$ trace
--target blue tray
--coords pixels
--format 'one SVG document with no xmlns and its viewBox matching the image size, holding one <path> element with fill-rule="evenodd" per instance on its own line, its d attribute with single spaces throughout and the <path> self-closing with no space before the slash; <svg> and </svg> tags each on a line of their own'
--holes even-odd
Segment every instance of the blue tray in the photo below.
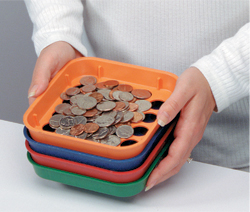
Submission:
<svg viewBox="0 0 250 212">
<path fill-rule="evenodd" d="M 27 128 L 25 126 L 23 130 L 24 135 L 30 146 L 33 150 L 39 153 L 56 157 L 68 160 L 86 164 L 106 169 L 117 171 L 128 171 L 136 168 L 142 165 L 148 156 L 165 133 L 171 134 L 170 133 L 174 127 L 175 123 L 176 122 L 172 122 L 164 127 L 159 127 L 159 128 L 150 141 L 141 153 L 135 157 L 123 160 L 119 160 L 111 159 L 90 154 L 76 151 L 59 147 L 46 144 L 38 142 L 32 139 Z"/>
</svg>

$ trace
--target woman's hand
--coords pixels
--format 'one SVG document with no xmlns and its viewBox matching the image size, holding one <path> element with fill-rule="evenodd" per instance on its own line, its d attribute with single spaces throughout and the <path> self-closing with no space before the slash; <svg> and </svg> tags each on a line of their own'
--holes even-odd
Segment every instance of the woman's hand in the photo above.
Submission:
<svg viewBox="0 0 250 212">
<path fill-rule="evenodd" d="M 28 92 L 29 104 L 32 104 L 34 100 L 46 90 L 50 81 L 65 64 L 71 60 L 83 56 L 79 52 L 66 42 L 62 41 L 58 41 L 48 46 L 41 51 L 40 55 L 37 60 L 34 70 L 31 84 Z"/>
<path fill-rule="evenodd" d="M 152 172 L 147 182 L 146 191 L 150 189 L 154 186 L 166 180 L 172 176 L 178 173 L 181 168 L 190 156 L 193 149 L 201 139 L 205 130 L 206 126 L 215 107 L 215 102 L 209 85 L 206 79 L 200 71 L 196 67 L 192 67 L 183 72 L 183 73 L 178 79 L 173 93 L 160 108 L 157 116 L 158 122 L 162 127 L 173 120 L 176 115 L 180 112 L 180 116 L 174 132 L 174 141 L 170 146 L 168 154 Z"/>
</svg>

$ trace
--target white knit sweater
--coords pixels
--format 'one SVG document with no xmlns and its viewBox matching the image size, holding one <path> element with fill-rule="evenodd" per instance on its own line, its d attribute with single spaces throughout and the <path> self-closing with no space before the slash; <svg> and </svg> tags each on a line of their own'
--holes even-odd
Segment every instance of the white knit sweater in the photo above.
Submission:
<svg viewBox="0 0 250 212">
<path fill-rule="evenodd" d="M 195 66 L 202 72 L 208 81 L 214 95 L 219 113 L 213 114 L 204 135 L 202 140 L 192 152 L 194 159 L 205 162 L 234 168 L 245 169 L 249 166 L 249 99 L 249 41 L 250 33 L 248 21 L 249 7 L 249 0 L 232 0 L 228 1 L 222 0 L 168 0 L 164 1 L 156 0 L 91 0 L 87 1 L 73 0 L 25 0 L 26 5 L 31 19 L 34 24 L 33 39 L 37 55 L 39 55 L 42 49 L 54 42 L 62 40 L 68 42 L 83 54 L 88 55 L 86 45 L 90 55 L 133 64 L 169 71 L 179 75 L 190 66 Z M 86 41 L 87 36 L 89 43 L 81 43 Z"/>
</svg>

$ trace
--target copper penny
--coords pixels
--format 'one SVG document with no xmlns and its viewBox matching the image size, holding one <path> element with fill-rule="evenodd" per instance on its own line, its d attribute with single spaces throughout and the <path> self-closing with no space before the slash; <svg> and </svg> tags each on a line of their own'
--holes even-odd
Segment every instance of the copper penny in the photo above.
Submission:
<svg viewBox="0 0 250 212">
<path fill-rule="evenodd" d="M 115 102 L 116 106 L 113 110 L 116 111 L 121 111 L 125 108 L 126 104 L 123 102 Z"/>
<path fill-rule="evenodd" d="M 151 93 L 149 90 L 143 89 L 134 89 L 131 93 L 137 98 L 141 99 L 145 99 L 150 98 L 152 94 Z"/>
<path fill-rule="evenodd" d="M 88 123 L 86 124 L 85 125 L 85 132 L 88 133 L 92 134 L 98 130 L 99 129 L 99 125 L 95 123 Z"/>
<path fill-rule="evenodd" d="M 61 93 L 60 97 L 62 100 L 66 100 L 66 101 L 70 100 L 70 96 L 69 96 L 64 92 L 62 93 Z"/>
<path fill-rule="evenodd" d="M 141 121 L 142 121 L 143 117 L 141 113 L 137 112 L 133 112 L 134 114 L 134 116 L 132 120 L 130 121 L 133 123 L 137 123 Z"/>
<path fill-rule="evenodd" d="M 119 84 L 117 87 L 118 90 L 126 92 L 131 92 L 133 89 L 134 88 L 130 85 L 126 84 Z"/>
<path fill-rule="evenodd" d="M 101 102 L 103 99 L 104 98 L 102 94 L 98 92 L 94 92 L 92 93 L 88 96 L 95 98 L 97 101 L 97 103 Z"/>
<path fill-rule="evenodd" d="M 131 103 L 130 101 L 129 106 L 129 111 L 133 111 L 132 112 L 137 110 L 139 107 L 139 105 L 135 103 Z"/>
<path fill-rule="evenodd" d="M 92 108 L 94 109 L 88 110 L 84 113 L 84 116 L 89 118 L 90 117 L 95 117 L 93 116 L 97 115 L 98 111 L 96 108 Z"/>
<path fill-rule="evenodd" d="M 107 82 L 106 80 L 104 84 L 106 88 L 110 88 L 111 89 L 117 86 L 118 84 L 119 86 L 119 82 L 116 80 L 107 80 Z"/>
<path fill-rule="evenodd" d="M 68 88 L 65 93 L 69 96 L 73 96 L 80 93 L 80 89 L 76 87 L 70 87 L 72 88 Z"/>
<path fill-rule="evenodd" d="M 84 86 L 80 89 L 82 93 L 88 93 L 92 92 L 96 90 L 96 86 L 91 84 L 90 85 L 86 85 Z"/>
<path fill-rule="evenodd" d="M 85 129 L 85 125 L 81 124 L 76 124 L 78 125 L 74 125 L 70 130 L 70 134 L 76 136 L 77 136 L 83 133 Z"/>
<path fill-rule="evenodd" d="M 60 104 L 55 107 L 55 111 L 58 113 L 63 114 L 63 111 L 66 110 L 66 109 L 71 107 L 71 105 L 66 103 L 61 103 L 63 104 Z"/>
<path fill-rule="evenodd" d="M 104 86 L 105 82 L 99 82 L 94 85 L 98 88 L 96 89 L 106 89 L 105 84 Z"/>
<path fill-rule="evenodd" d="M 85 76 L 80 79 L 80 83 L 83 85 L 92 85 L 96 84 L 97 80 L 94 76 Z"/>
</svg>

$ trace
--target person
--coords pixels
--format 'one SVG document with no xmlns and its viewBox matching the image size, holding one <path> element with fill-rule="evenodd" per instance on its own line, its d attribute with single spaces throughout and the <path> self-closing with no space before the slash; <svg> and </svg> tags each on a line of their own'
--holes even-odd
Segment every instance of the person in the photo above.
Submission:
<svg viewBox="0 0 250 212">
<path fill-rule="evenodd" d="M 245 0 L 216 1 L 176 0 L 159 1 L 155 0 L 123 0 L 119 1 L 111 0 L 93 0 L 89 1 L 71 0 L 25 0 L 27 9 L 34 26 L 32 39 L 38 56 L 28 94 L 30 104 L 46 89 L 50 81 L 67 62 L 75 58 L 89 55 L 172 72 L 179 76 L 173 93 L 160 108 L 157 117 L 158 122 L 162 127 L 171 121 L 180 111 L 180 116 L 174 134 L 174 140 L 169 149 L 168 155 L 161 161 L 151 174 L 147 182 L 146 190 L 148 190 L 179 172 L 182 167 L 192 156 L 193 160 L 245 171 L 249 171 L 249 22 L 249 2 Z"/>
</svg>

